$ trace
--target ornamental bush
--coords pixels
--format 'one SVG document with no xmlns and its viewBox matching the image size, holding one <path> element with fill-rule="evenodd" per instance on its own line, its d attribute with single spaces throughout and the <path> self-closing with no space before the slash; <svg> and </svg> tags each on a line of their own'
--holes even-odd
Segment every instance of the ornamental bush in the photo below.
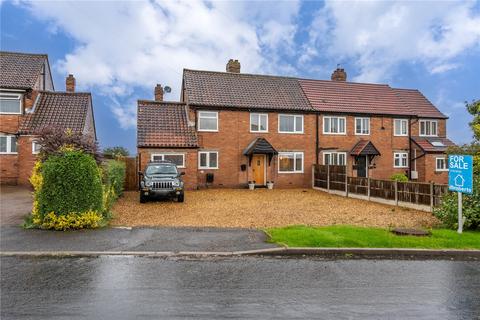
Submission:
<svg viewBox="0 0 480 320">
<path fill-rule="evenodd" d="M 100 171 L 92 155 L 86 154 L 82 151 L 76 150 L 66 151 L 59 155 L 57 154 L 49 156 L 40 166 L 41 179 L 42 181 L 39 190 L 36 190 L 36 203 L 37 207 L 35 209 L 39 219 L 44 220 L 45 216 L 53 212 L 57 216 L 67 215 L 72 213 L 81 214 L 87 212 L 96 212 L 101 214 L 103 211 L 103 194 Z"/>
<path fill-rule="evenodd" d="M 409 181 L 407 176 L 405 174 L 401 173 L 398 173 L 394 174 L 389 178 L 393 181 L 403 182 L 407 182 Z"/>
<path fill-rule="evenodd" d="M 125 162 L 117 160 L 109 160 L 104 163 L 103 168 L 104 183 L 107 188 L 113 188 L 116 196 L 119 197 L 123 194 L 125 180 L 126 174 L 126 167 Z"/>
</svg>

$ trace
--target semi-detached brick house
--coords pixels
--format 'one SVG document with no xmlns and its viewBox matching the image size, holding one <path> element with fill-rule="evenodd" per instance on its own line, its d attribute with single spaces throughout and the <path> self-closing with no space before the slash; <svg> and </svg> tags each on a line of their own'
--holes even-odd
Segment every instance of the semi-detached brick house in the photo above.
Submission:
<svg viewBox="0 0 480 320">
<path fill-rule="evenodd" d="M 314 163 L 347 165 L 348 175 L 386 179 L 396 173 L 404 173 L 413 180 L 447 183 L 445 148 L 453 144 L 446 136 L 446 117 L 417 90 L 395 89 L 387 85 L 346 82 L 346 72 L 342 69 L 335 70 L 330 81 L 240 73 L 240 63 L 230 59 L 226 72 L 184 70 L 180 102 L 163 102 L 163 90 L 159 84 L 155 89 L 155 101 L 139 100 L 138 105 L 138 152 L 141 170 L 149 160 L 174 160 L 185 173 L 187 188 L 199 188 L 210 185 L 216 187 L 245 187 L 248 181 L 254 181 L 258 185 L 265 185 L 267 181 L 274 181 L 276 187 L 307 187 L 311 185 L 311 167 Z"/>
<path fill-rule="evenodd" d="M 29 178 L 40 147 L 36 141 L 39 132 L 48 126 L 62 131 L 67 129 L 87 135 L 96 140 L 92 101 L 90 93 L 75 92 L 75 78 L 70 74 L 66 80 L 67 92 L 55 92 L 47 55 L 7 52 L 0 52 L 0 184 L 14 184 L 29 185 Z"/>
</svg>

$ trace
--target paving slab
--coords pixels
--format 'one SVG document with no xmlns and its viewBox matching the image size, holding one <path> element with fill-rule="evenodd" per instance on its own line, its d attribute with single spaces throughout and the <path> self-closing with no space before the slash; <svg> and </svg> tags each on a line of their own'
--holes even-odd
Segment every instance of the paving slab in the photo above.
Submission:
<svg viewBox="0 0 480 320">
<path fill-rule="evenodd" d="M 106 228 L 93 230 L 61 231 L 50 231 L 34 229 L 27 230 L 14 226 L 1 226 L 0 231 L 0 248 L 1 252 L 42 251 L 128 251 L 132 252 L 161 251 L 181 252 L 179 251 L 227 252 L 251 250 L 278 247 L 273 244 L 266 243 L 267 237 L 264 232 L 255 229 L 221 228 L 168 228 L 164 227 L 152 228 Z"/>
</svg>

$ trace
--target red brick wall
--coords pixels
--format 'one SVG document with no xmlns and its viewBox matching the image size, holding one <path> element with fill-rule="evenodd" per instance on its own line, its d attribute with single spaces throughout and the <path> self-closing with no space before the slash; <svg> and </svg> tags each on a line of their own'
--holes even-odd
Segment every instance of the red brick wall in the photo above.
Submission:
<svg viewBox="0 0 480 320">
<path fill-rule="evenodd" d="M 436 158 L 441 157 L 439 158 L 444 158 L 448 157 L 446 155 L 438 154 L 428 154 L 423 158 L 425 158 L 424 163 L 425 161 L 425 177 L 424 181 L 427 182 L 432 182 L 442 184 L 448 184 L 448 171 L 436 171 Z"/>
<path fill-rule="evenodd" d="M 320 116 L 319 137 L 319 147 L 330 149 L 325 151 L 347 152 L 347 164 L 348 174 L 356 176 L 356 170 L 352 170 L 354 158 L 348 154 L 355 144 L 360 140 L 370 140 L 380 153 L 380 156 L 376 156 L 373 162 L 376 167 L 369 170 L 370 177 L 380 179 L 389 179 L 394 173 L 406 173 L 407 168 L 394 168 L 394 151 L 400 151 L 409 152 L 409 136 L 394 136 L 393 131 L 393 118 L 381 117 L 370 117 L 370 135 L 355 135 L 355 116 L 346 116 L 346 135 L 339 135 L 323 134 L 323 115 Z M 323 164 L 323 150 L 320 155 L 320 164 Z"/>
<path fill-rule="evenodd" d="M 140 167 L 140 171 L 144 170 L 146 165 L 151 159 L 151 154 L 164 153 L 181 153 L 185 154 L 185 168 L 179 168 L 179 172 L 185 172 L 183 179 L 186 188 L 191 190 L 197 188 L 197 176 L 196 178 L 198 164 L 197 159 L 197 149 L 179 149 L 157 148 L 138 148 L 138 154 Z"/>
<path fill-rule="evenodd" d="M 21 136 L 18 140 L 18 151 L 19 155 L 18 160 L 18 184 L 23 185 L 30 185 L 29 179 L 31 175 L 34 165 L 37 159 L 37 155 L 32 154 L 32 143 L 36 137 L 33 136 Z"/>
<path fill-rule="evenodd" d="M 198 150 L 219 151 L 219 169 L 213 170 L 199 170 L 198 175 L 199 186 L 203 185 L 206 180 L 205 175 L 209 172 L 214 173 L 214 187 L 245 187 L 248 180 L 253 180 L 247 157 L 242 154 L 245 149 L 256 137 L 263 137 L 278 151 L 304 151 L 304 173 L 278 173 L 278 157 L 273 158 L 270 165 L 266 164 L 266 180 L 273 180 L 276 187 L 284 188 L 289 187 L 307 187 L 311 185 L 311 171 L 312 165 L 315 161 L 315 122 L 316 116 L 312 114 L 304 115 L 304 134 L 292 134 L 278 133 L 278 113 L 268 113 L 268 133 L 250 133 L 250 113 L 246 111 L 219 111 L 219 132 L 198 132 L 200 149 Z M 247 165 L 248 171 L 240 171 L 242 164 Z M 193 112 L 190 116 L 196 116 Z"/>
</svg>

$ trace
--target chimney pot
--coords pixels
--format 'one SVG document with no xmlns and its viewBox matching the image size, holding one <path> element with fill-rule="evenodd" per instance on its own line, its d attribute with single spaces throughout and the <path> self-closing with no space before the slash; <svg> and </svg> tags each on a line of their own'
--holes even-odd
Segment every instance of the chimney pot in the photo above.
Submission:
<svg viewBox="0 0 480 320">
<path fill-rule="evenodd" d="M 74 74 L 69 74 L 67 78 L 66 79 L 66 92 L 71 92 L 71 93 L 75 92 L 75 89 L 76 81 L 73 75 Z"/>
<path fill-rule="evenodd" d="M 347 79 L 347 74 L 344 70 L 343 68 L 336 67 L 338 68 L 332 73 L 331 78 L 332 81 L 346 81 Z"/>
<path fill-rule="evenodd" d="M 227 72 L 236 73 L 240 73 L 240 69 L 241 67 L 240 62 L 236 59 L 230 59 L 227 64 L 226 66 L 226 70 Z"/>
<path fill-rule="evenodd" d="M 161 85 L 159 84 L 157 84 L 154 90 L 155 101 L 161 102 L 163 101 L 163 97 L 164 91 Z"/>
</svg>

